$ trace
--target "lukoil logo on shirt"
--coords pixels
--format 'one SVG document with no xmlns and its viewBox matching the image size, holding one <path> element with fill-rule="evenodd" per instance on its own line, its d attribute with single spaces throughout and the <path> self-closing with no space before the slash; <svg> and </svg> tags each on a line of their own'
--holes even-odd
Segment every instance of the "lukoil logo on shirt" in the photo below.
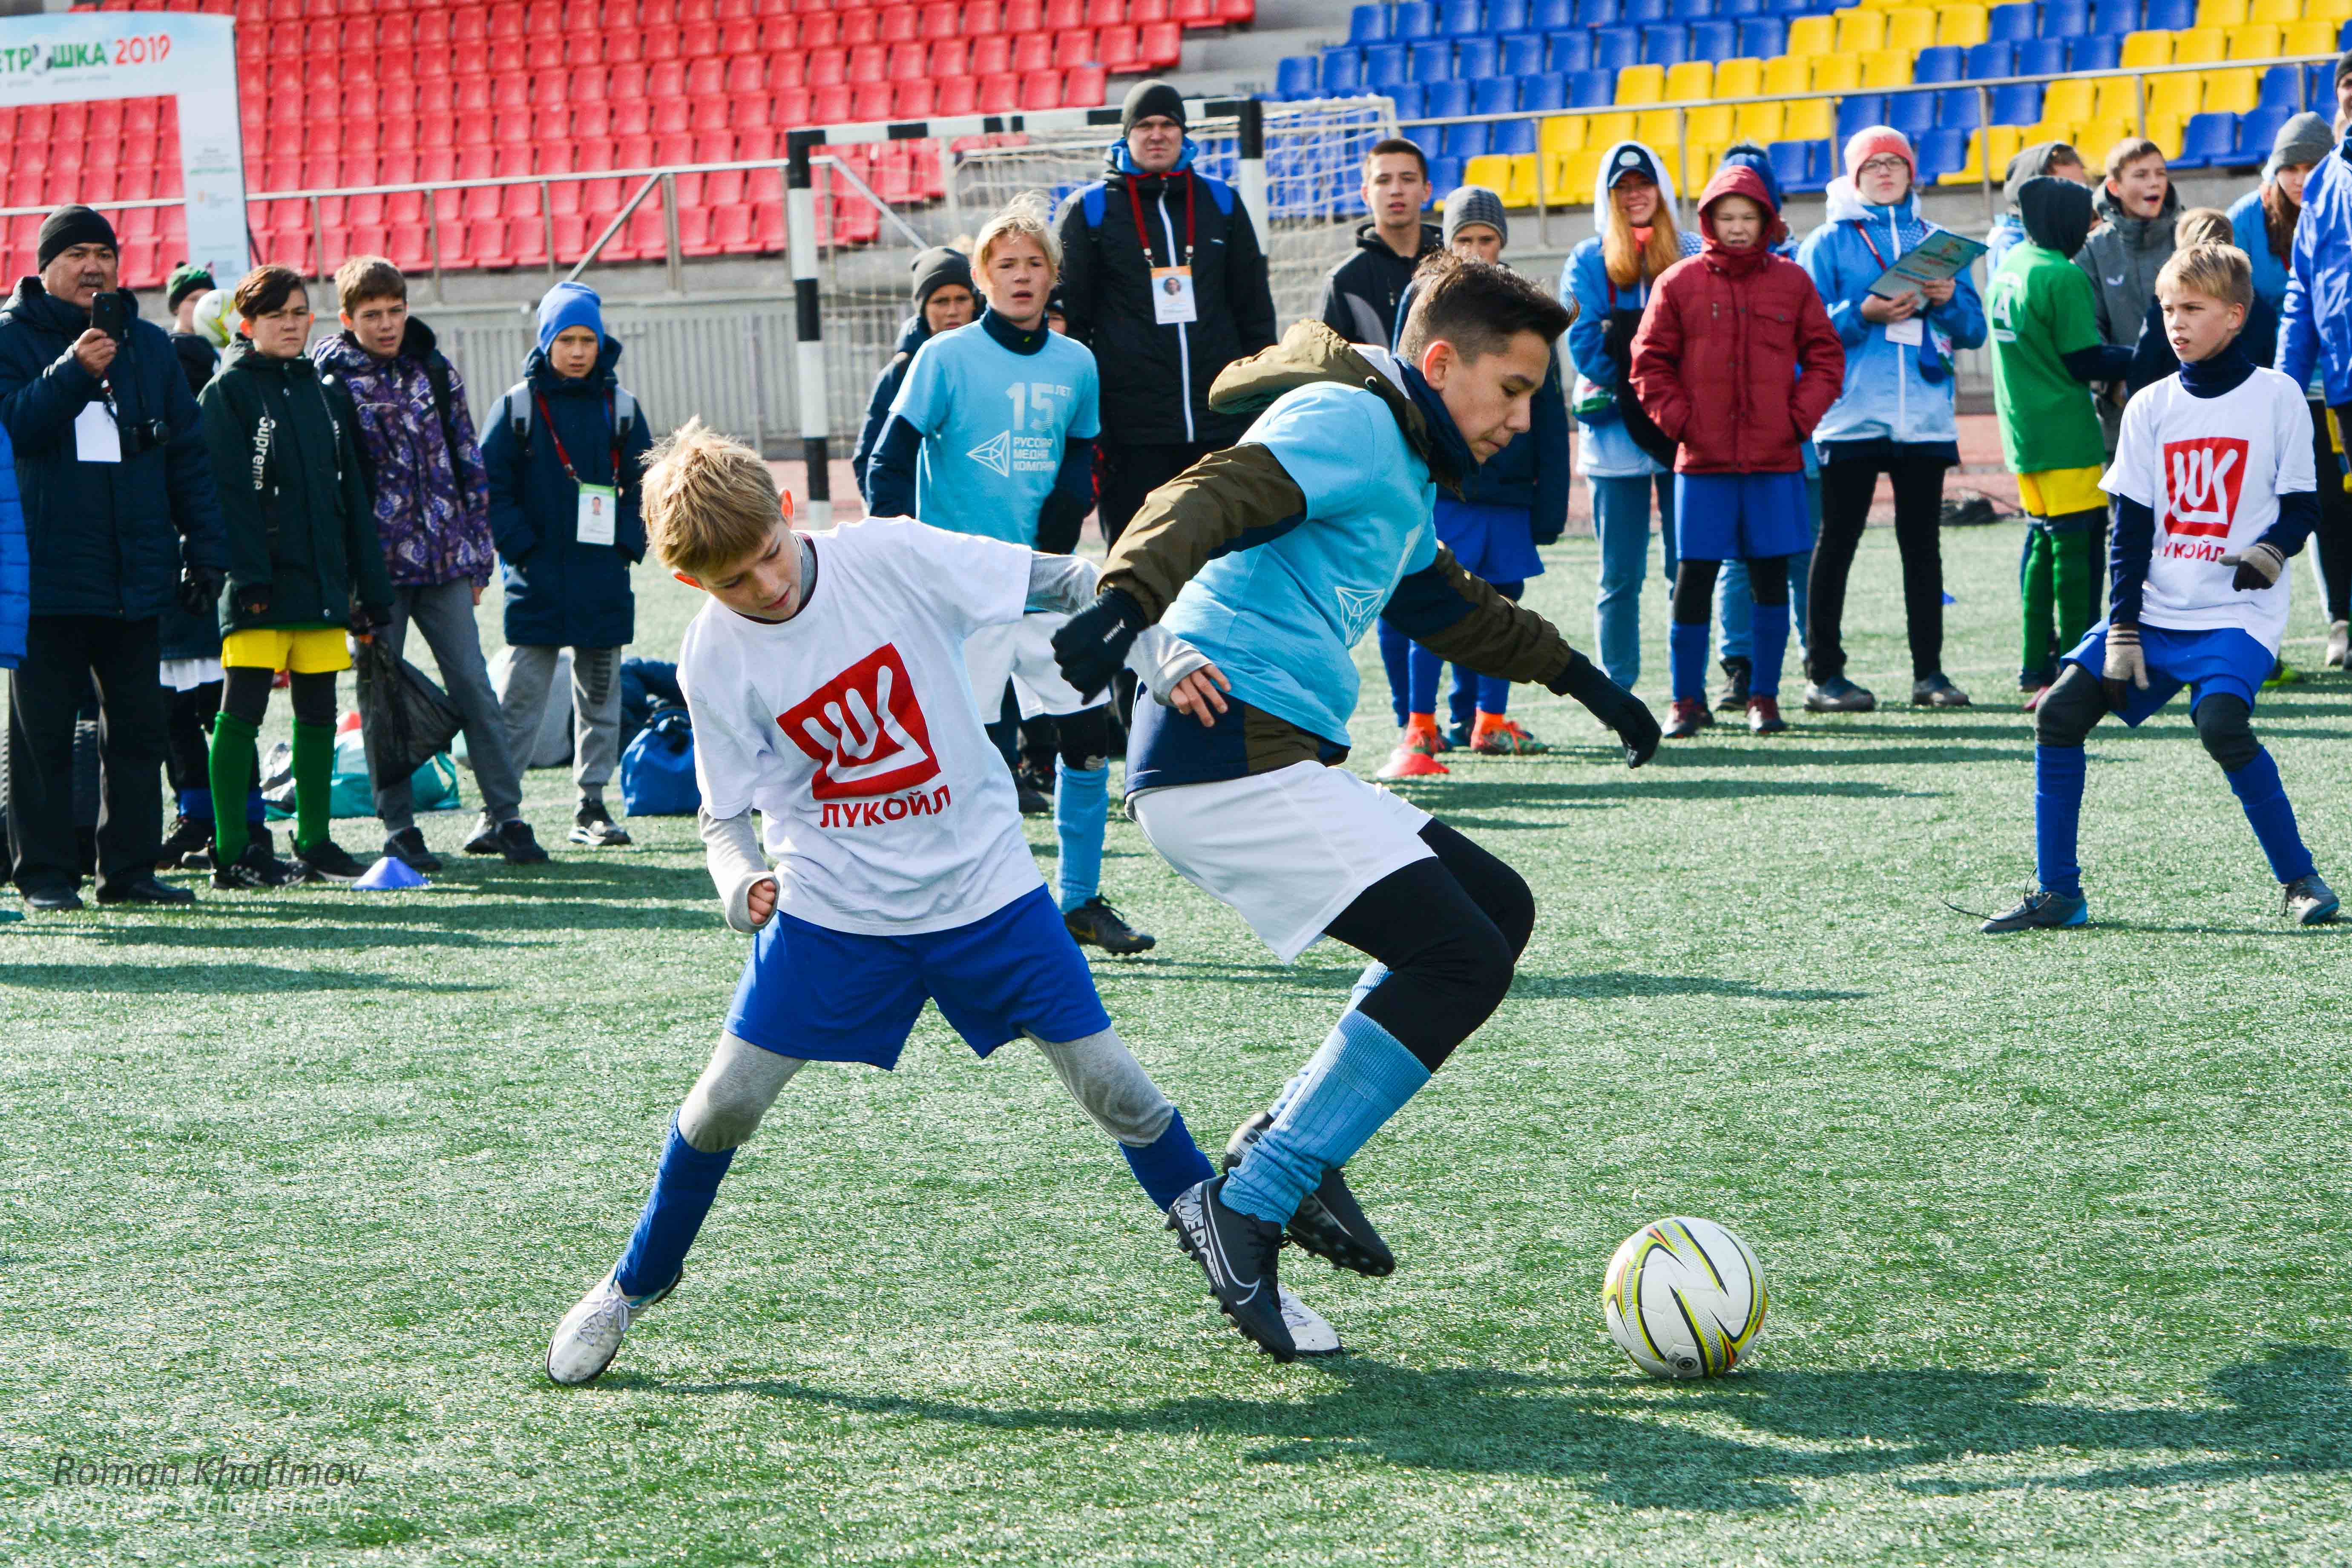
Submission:
<svg viewBox="0 0 2352 1568">
<path fill-rule="evenodd" d="M 2236 513 L 2247 463 L 2249 443 L 2242 437 L 2208 437 L 2165 443 L 2163 450 L 2168 513 L 2165 524 L 2168 533 L 2210 537 L 2227 537 Z"/>
<path fill-rule="evenodd" d="M 819 800 L 882 795 L 925 783 L 940 772 L 907 666 L 894 645 L 886 644 L 835 676 L 777 721 L 788 737 L 817 764 L 811 793 Z"/>
</svg>

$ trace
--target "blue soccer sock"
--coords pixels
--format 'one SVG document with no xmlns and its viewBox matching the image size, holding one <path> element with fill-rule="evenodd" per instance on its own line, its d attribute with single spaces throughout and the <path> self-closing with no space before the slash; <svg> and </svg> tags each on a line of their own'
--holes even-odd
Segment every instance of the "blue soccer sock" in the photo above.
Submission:
<svg viewBox="0 0 2352 1568">
<path fill-rule="evenodd" d="M 2277 879 L 2284 885 L 2315 873 L 2315 860 L 2301 837 L 2292 806 L 2284 792 L 2275 763 L 2266 748 L 2258 746 L 2252 761 L 2225 776 L 2237 797 Z"/>
<path fill-rule="evenodd" d="M 1438 693 L 1444 665 L 1440 658 L 1415 643 L 1408 646 L 1407 661 L 1409 675 L 1407 700 L 1407 713 L 1435 713 Z"/>
<path fill-rule="evenodd" d="M 1188 1131 L 1180 1111 L 1172 1115 L 1168 1127 L 1153 1143 L 1139 1148 L 1121 1143 L 1119 1148 L 1134 1175 L 1156 1207 L 1164 1213 L 1181 1194 L 1214 1175 L 1214 1170 Z"/>
<path fill-rule="evenodd" d="M 1669 638 L 1671 693 L 1675 700 L 1704 700 L 1706 658 L 1709 630 L 1706 623 L 1672 622 Z"/>
<path fill-rule="evenodd" d="M 1390 688 L 1397 725 L 1401 729 L 1408 723 L 1410 679 L 1410 638 L 1386 619 L 1375 623 L 1380 648 Z"/>
<path fill-rule="evenodd" d="M 176 792 L 176 811 L 179 816 L 194 820 L 211 821 L 214 816 L 212 793 L 208 787 L 182 789 Z"/>
<path fill-rule="evenodd" d="M 653 1187 L 627 1247 L 614 1272 L 617 1287 L 633 1298 L 660 1291 L 677 1279 L 684 1258 L 705 1219 L 733 1156 L 733 1149 L 712 1153 L 695 1150 L 678 1129 L 674 1117 Z"/>
<path fill-rule="evenodd" d="M 1754 653 L 1748 688 L 1752 695 L 1777 699 L 1790 626 L 1790 606 L 1785 602 L 1775 605 L 1754 605 L 1751 618 Z"/>
<path fill-rule="evenodd" d="M 1223 1200 L 1230 1206 L 1272 1223 L 1286 1223 L 1328 1171 L 1341 1166 L 1430 1079 L 1430 1071 L 1385 1028 L 1359 1011 L 1347 1012 L 1305 1068 L 1275 1122 L 1225 1183 Z"/>
<path fill-rule="evenodd" d="M 2085 751 L 2080 746 L 2037 745 L 2035 752 L 2035 784 L 2034 803 L 2037 879 L 2042 889 L 2071 898 L 2082 897 L 2077 843 L 2086 764 Z"/>
<path fill-rule="evenodd" d="M 1056 880 L 1058 907 L 1066 914 L 1097 895 L 1108 812 L 1108 766 L 1081 770 L 1057 760 L 1055 815 L 1058 848 Z"/>
<path fill-rule="evenodd" d="M 1376 960 L 1367 964 L 1350 992 L 1347 1011 L 1353 1012 L 1360 1009 L 1365 1000 L 1390 974 L 1389 967 Z M 1277 1119 L 1307 1079 L 1307 1068 L 1302 1067 L 1301 1070 L 1286 1081 L 1269 1108 L 1269 1115 Z"/>
</svg>

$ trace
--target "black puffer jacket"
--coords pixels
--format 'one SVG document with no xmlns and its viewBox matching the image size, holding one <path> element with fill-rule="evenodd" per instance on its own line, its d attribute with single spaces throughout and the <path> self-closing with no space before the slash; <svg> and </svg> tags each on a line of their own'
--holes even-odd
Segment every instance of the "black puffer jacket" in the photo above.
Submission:
<svg viewBox="0 0 2352 1568">
<path fill-rule="evenodd" d="M 173 603 L 184 563 L 220 570 L 228 563 L 222 515 L 199 427 L 197 407 L 167 333 L 153 323 L 133 319 L 109 375 L 120 429 L 132 437 L 120 464 L 79 461 L 74 422 L 105 390 L 71 355 L 72 343 L 90 326 L 89 312 L 48 295 L 37 278 L 26 277 L 0 310 L 0 416 L 13 444 L 30 556 L 31 614 L 90 616 L 133 620 L 155 616 Z M 141 450 L 136 427 L 161 425 L 163 441 Z M 125 303 L 135 319 L 136 300 L 124 290 Z"/>
<path fill-rule="evenodd" d="M 386 618 L 394 600 L 373 521 L 372 500 L 356 443 L 356 415 L 341 384 L 305 356 L 272 358 L 240 337 L 200 399 L 205 436 L 228 528 L 230 583 L 221 600 L 222 630 L 338 626 L 348 622 L 354 602 Z M 268 604 L 257 613 L 247 613 L 239 605 L 257 587 L 268 588 Z"/>
<path fill-rule="evenodd" d="M 1179 163 L 1165 176 L 1141 174 L 1129 160 L 1125 141 L 1113 142 L 1107 156 L 1108 177 L 1072 194 L 1060 214 L 1063 294 L 1067 334 L 1094 352 L 1099 377 L 1102 442 L 1113 446 L 1232 444 L 1247 423 L 1212 410 L 1208 395 L 1224 366 L 1275 344 L 1275 313 L 1266 263 L 1247 212 L 1231 187 L 1192 170 L 1194 150 L 1188 140 Z M 1181 261 L 1192 268 L 1197 320 L 1190 324 L 1157 324 L 1150 271 Z M 1138 205 L 1150 243 L 1149 254 L 1139 237 Z"/>
</svg>

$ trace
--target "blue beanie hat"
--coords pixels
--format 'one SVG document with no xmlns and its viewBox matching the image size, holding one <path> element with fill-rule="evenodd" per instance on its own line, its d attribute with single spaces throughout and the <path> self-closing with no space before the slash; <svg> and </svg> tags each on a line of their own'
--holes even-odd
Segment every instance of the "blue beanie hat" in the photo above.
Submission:
<svg viewBox="0 0 2352 1568">
<path fill-rule="evenodd" d="M 573 326 L 585 326 L 595 331 L 600 341 L 604 337 L 600 298 L 592 288 L 574 282 L 557 283 L 542 299 L 538 314 L 537 345 L 541 352 L 548 351 L 558 333 Z"/>
</svg>

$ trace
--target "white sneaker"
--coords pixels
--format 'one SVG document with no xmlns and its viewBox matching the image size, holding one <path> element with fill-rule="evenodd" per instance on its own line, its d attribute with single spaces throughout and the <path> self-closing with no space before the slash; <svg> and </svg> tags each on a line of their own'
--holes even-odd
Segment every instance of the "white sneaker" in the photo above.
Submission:
<svg viewBox="0 0 2352 1568">
<path fill-rule="evenodd" d="M 1297 1353 L 1304 1358 L 1341 1354 L 1344 1349 L 1335 1330 L 1320 1314 L 1296 1297 L 1287 1287 L 1279 1287 L 1279 1295 L 1285 1323 L 1291 1334 Z"/>
<path fill-rule="evenodd" d="M 546 1365 L 549 1377 L 561 1385 L 578 1385 L 592 1382 L 610 1365 L 635 1316 L 667 1296 L 677 1284 L 634 1302 L 619 1289 L 614 1275 L 609 1272 L 575 1304 L 559 1323 L 551 1341 Z"/>
</svg>

